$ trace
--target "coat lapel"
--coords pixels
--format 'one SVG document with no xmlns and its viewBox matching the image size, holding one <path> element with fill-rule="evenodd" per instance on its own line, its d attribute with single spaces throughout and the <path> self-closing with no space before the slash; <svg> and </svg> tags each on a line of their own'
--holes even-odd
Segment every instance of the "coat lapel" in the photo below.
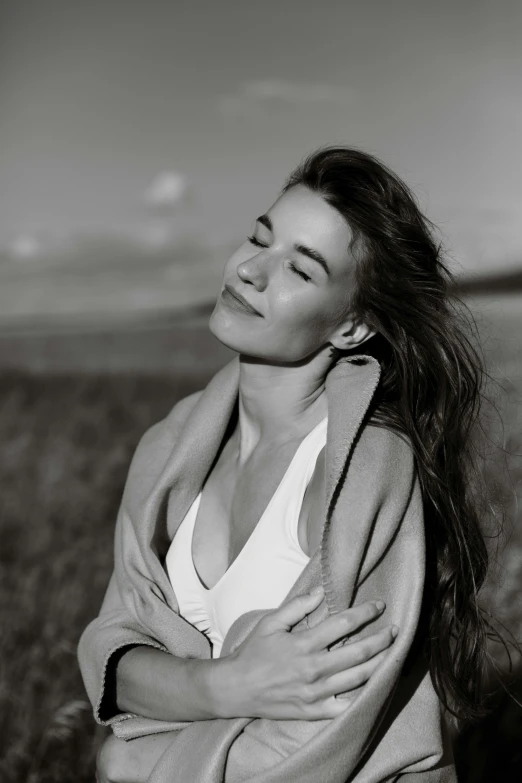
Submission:
<svg viewBox="0 0 522 783">
<path fill-rule="evenodd" d="M 152 543 L 166 529 L 169 542 L 200 490 L 217 454 L 238 400 L 239 386 L 239 355 L 212 377 L 191 410 L 177 436 L 171 452 L 142 508 L 133 521 L 142 552 L 168 604 L 180 611 L 168 578 Z M 332 513 L 337 497 L 337 491 L 349 462 L 351 450 L 378 383 L 381 370 L 377 360 L 367 355 L 356 355 L 342 358 L 331 368 L 326 378 L 325 389 L 327 395 L 328 413 L 326 452 L 325 501 L 321 550 L 321 573 L 328 608 L 331 613 L 345 607 L 331 577 L 342 569 L 346 553 L 340 552 L 332 532 Z"/>
<path fill-rule="evenodd" d="M 338 534 L 333 523 L 335 507 L 350 460 L 352 449 L 380 379 L 381 367 L 377 360 L 367 354 L 342 358 L 331 370 L 326 379 L 326 390 L 328 405 L 328 418 L 326 452 L 326 482 L 325 505 L 323 512 L 323 531 L 321 543 L 321 575 L 328 611 L 332 614 L 347 608 L 346 600 L 350 592 L 344 576 L 354 573 L 347 563 L 349 550 L 341 544 L 343 536 Z M 346 527 L 350 521 L 341 515 L 340 524 Z"/>
</svg>

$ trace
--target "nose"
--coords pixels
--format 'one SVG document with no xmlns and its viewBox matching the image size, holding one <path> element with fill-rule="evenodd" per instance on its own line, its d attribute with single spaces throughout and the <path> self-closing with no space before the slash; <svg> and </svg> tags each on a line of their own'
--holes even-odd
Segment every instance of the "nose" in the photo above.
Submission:
<svg viewBox="0 0 522 783">
<path fill-rule="evenodd" d="M 260 254 L 256 253 L 255 255 L 248 259 L 241 262 L 237 267 L 237 271 L 238 275 L 243 282 L 251 282 L 256 288 L 261 289 L 266 285 L 267 265 L 259 258 Z"/>
</svg>

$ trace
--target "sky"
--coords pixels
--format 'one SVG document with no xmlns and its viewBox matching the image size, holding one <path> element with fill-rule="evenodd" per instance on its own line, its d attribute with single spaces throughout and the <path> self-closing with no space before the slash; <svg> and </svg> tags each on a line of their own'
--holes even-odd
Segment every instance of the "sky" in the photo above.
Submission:
<svg viewBox="0 0 522 783">
<path fill-rule="evenodd" d="M 322 0 L 235 0 L 180 2 L 173 0 L 4 0 L 0 13 L 0 183 L 0 316 L 153 309 L 190 303 L 218 295 L 223 263 L 251 230 L 256 216 L 270 207 L 290 170 L 307 154 L 324 143 L 354 146 L 379 156 L 412 187 L 424 212 L 439 226 L 451 267 L 457 274 L 480 273 L 522 266 L 522 86 L 522 4 L 517 0 L 374 1 Z"/>
</svg>

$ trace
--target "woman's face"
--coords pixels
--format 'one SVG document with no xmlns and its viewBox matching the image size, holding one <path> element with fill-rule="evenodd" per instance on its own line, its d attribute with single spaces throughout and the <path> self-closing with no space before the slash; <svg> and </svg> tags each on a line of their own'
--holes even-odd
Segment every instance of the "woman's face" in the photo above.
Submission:
<svg viewBox="0 0 522 783">
<path fill-rule="evenodd" d="M 354 261 L 349 252 L 351 232 L 341 215 L 320 196 L 301 184 L 291 188 L 278 198 L 265 215 L 255 221 L 250 235 L 225 264 L 222 281 L 222 290 L 209 322 L 210 331 L 224 344 L 241 354 L 281 362 L 296 362 L 304 359 L 322 348 L 329 354 L 332 343 L 341 348 L 353 348 L 353 343 L 343 344 L 341 334 L 353 324 L 348 317 Z M 236 290 L 259 314 L 252 313 L 239 309 L 225 291 L 226 285 Z M 363 325 L 358 342 L 371 336 Z M 323 262 L 310 258 L 307 248 Z"/>
</svg>

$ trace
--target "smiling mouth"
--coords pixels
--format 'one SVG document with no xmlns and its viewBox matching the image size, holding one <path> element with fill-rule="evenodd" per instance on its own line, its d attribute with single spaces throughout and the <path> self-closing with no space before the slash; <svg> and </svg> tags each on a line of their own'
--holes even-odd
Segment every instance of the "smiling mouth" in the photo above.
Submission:
<svg viewBox="0 0 522 783">
<path fill-rule="evenodd" d="M 256 311 L 252 308 L 244 303 L 233 295 L 229 290 L 230 289 L 225 288 L 222 292 L 221 296 L 225 303 L 229 304 L 238 310 L 247 314 L 256 316 L 260 317 L 261 314 Z"/>
</svg>

